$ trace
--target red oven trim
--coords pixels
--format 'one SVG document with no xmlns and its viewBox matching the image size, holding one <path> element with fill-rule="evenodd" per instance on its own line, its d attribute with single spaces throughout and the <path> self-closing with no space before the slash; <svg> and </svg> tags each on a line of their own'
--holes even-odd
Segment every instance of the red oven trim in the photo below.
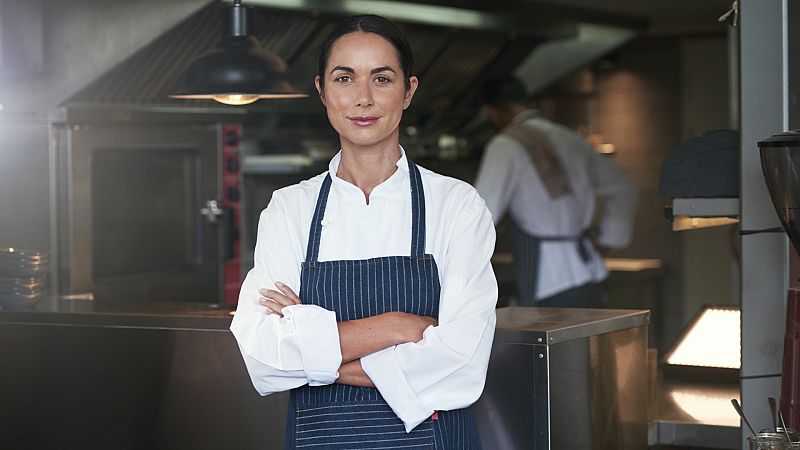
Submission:
<svg viewBox="0 0 800 450">
<path fill-rule="evenodd" d="M 240 124 L 223 124 L 222 130 L 222 207 L 231 209 L 232 224 L 233 250 L 231 258 L 223 260 L 224 303 L 228 304 L 237 304 L 242 281 L 241 264 L 241 249 L 240 242 L 241 232 L 241 170 L 240 145 L 242 134 L 242 128 Z"/>
</svg>

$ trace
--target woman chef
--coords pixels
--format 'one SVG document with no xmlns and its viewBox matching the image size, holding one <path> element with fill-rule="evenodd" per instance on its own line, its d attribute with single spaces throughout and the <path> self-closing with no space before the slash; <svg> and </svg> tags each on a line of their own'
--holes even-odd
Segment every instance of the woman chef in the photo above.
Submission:
<svg viewBox="0 0 800 450">
<path fill-rule="evenodd" d="M 328 172 L 276 192 L 260 217 L 254 266 L 244 281 L 232 327 L 254 385 L 262 395 L 291 389 L 285 448 L 415 448 L 466 449 L 481 448 L 471 407 L 483 390 L 495 325 L 496 281 L 490 263 L 496 236 L 490 214 L 475 190 L 467 184 L 432 172 L 411 163 L 399 143 L 399 123 L 418 86 L 409 44 L 397 27 L 381 16 L 355 16 L 339 24 L 323 41 L 316 86 L 330 122 L 340 136 L 341 151 L 330 161 Z"/>
</svg>

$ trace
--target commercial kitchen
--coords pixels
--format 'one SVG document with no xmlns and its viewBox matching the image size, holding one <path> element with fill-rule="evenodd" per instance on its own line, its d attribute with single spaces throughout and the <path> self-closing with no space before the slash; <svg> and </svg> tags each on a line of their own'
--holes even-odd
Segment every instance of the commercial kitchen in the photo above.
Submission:
<svg viewBox="0 0 800 450">
<path fill-rule="evenodd" d="M 313 84 L 322 40 L 338 21 L 353 14 L 380 14 L 398 23 L 411 42 L 421 86 L 400 123 L 401 145 L 418 165 L 473 184 L 492 127 L 477 98 L 480 84 L 491 77 L 514 74 L 552 119 L 582 134 L 597 152 L 621 166 L 639 190 L 634 233 L 629 247 L 606 254 L 606 307 L 600 309 L 519 307 L 509 222 L 499 222 L 492 264 L 498 283 L 497 324 L 485 388 L 474 409 L 483 449 L 747 449 L 760 431 L 800 443 L 789 428 L 800 429 L 800 311 L 800 260 L 792 243 L 800 244 L 795 218 L 800 139 L 800 113 L 800 3 L 790 0 L 652 0 L 633 2 L 570 0 L 393 0 L 333 1 L 237 0 L 252 22 L 233 14 L 234 2 L 214 0 L 0 0 L 0 449 L 283 449 L 288 392 L 261 397 L 254 389 L 230 328 L 243 278 L 253 266 L 258 219 L 274 191 L 323 173 L 340 145 Z M 253 37 L 303 96 L 288 98 L 195 95 L 187 85 L 192 68 L 232 31 Z M 670 165 L 692 164 L 695 156 L 706 165 L 696 167 L 692 180 L 722 179 L 736 190 L 672 196 L 662 188 Z M 682 160 L 679 153 L 713 130 L 732 130 L 733 147 L 707 147 Z M 742 404 L 744 422 L 732 403 Z"/>
</svg>

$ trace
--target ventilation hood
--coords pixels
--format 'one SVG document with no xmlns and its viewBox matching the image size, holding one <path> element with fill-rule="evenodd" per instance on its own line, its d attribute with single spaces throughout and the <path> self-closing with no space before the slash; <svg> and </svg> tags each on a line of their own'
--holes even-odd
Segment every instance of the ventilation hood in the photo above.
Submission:
<svg viewBox="0 0 800 450">
<path fill-rule="evenodd" d="M 473 118 L 476 112 L 475 91 L 482 81 L 491 76 L 515 72 L 534 92 L 611 51 L 645 29 L 646 22 L 636 18 L 558 7 L 527 1 L 418 1 L 414 2 L 354 0 L 332 2 L 319 0 L 252 0 L 245 3 L 256 8 L 255 36 L 264 48 L 281 56 L 291 68 L 291 82 L 299 90 L 311 94 L 308 99 L 262 101 L 245 107 L 252 113 L 319 114 L 322 110 L 313 85 L 320 46 L 323 38 L 343 16 L 364 13 L 377 13 L 396 20 L 407 34 L 414 50 L 421 86 L 404 120 L 421 131 L 459 128 Z M 220 2 L 211 2 L 154 40 L 70 97 L 63 105 L 191 107 L 217 106 L 210 101 L 169 99 L 169 94 L 177 90 L 187 67 L 193 58 L 215 45 L 220 33 Z"/>
</svg>

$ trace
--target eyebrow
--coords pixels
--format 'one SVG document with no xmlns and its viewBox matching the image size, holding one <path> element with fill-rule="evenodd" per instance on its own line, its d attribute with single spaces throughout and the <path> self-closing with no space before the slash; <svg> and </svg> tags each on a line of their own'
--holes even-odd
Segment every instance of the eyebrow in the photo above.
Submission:
<svg viewBox="0 0 800 450">
<path fill-rule="evenodd" d="M 392 67 L 388 66 L 383 66 L 371 70 L 370 74 L 374 74 L 386 71 L 389 71 L 393 73 L 397 73 Z M 345 66 L 334 66 L 330 72 L 332 73 L 338 70 L 344 71 L 350 73 L 355 73 L 355 70 L 353 68 Z"/>
</svg>

